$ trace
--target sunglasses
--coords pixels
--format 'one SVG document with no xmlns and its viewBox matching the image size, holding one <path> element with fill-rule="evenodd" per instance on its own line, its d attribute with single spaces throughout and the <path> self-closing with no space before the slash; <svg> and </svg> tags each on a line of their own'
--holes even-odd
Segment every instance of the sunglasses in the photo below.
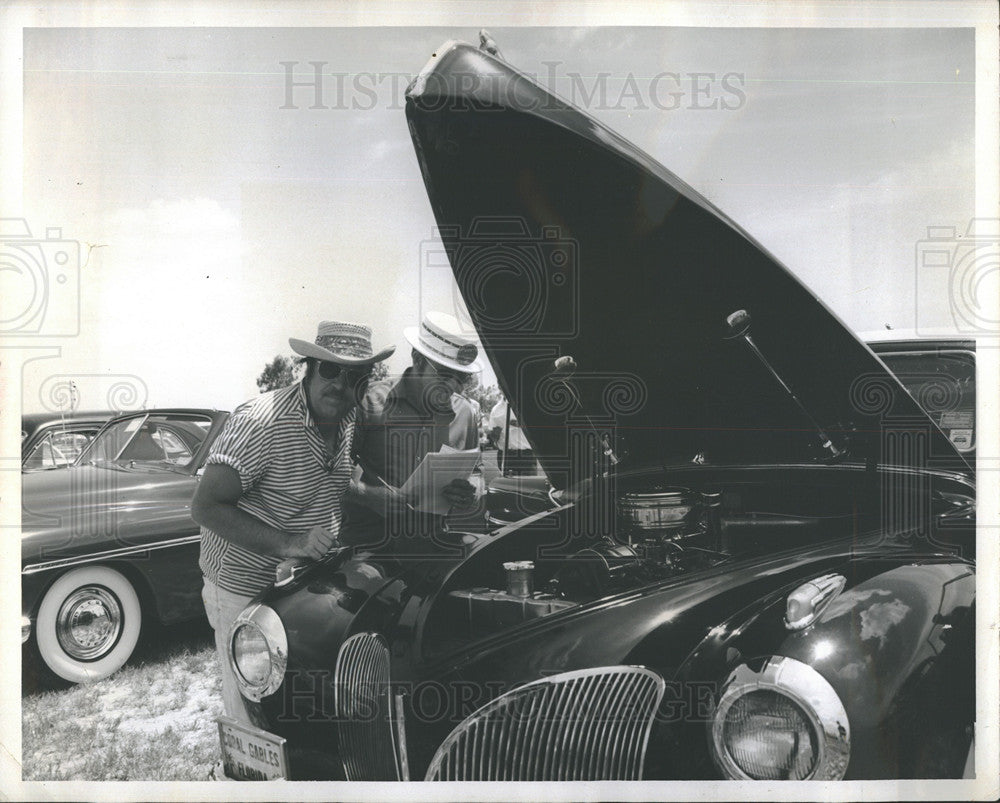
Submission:
<svg viewBox="0 0 1000 803">
<path fill-rule="evenodd" d="M 436 376 L 443 380 L 452 380 L 462 385 L 469 379 L 470 374 L 458 371 L 437 365 L 432 360 L 427 360 L 427 364 Z"/>
<path fill-rule="evenodd" d="M 366 383 L 371 379 L 372 366 L 348 367 L 333 362 L 321 361 L 318 364 L 317 371 L 320 377 L 327 381 L 333 381 L 343 376 L 349 385 L 357 385 L 363 382 Z"/>
</svg>

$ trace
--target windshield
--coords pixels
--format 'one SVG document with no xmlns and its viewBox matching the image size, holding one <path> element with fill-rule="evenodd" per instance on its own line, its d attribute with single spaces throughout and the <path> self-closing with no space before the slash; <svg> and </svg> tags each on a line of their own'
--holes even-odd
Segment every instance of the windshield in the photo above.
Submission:
<svg viewBox="0 0 1000 803">
<path fill-rule="evenodd" d="M 206 417 L 162 414 L 131 418 L 115 422 L 104 429 L 81 457 L 80 463 L 113 463 L 129 467 L 141 466 L 167 468 L 186 468 L 191 465 L 211 426 L 211 420 Z"/>
</svg>

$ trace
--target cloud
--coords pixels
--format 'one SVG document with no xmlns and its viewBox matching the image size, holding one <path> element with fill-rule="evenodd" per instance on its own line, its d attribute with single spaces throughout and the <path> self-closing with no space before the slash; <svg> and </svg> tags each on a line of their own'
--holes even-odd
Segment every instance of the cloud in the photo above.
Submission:
<svg viewBox="0 0 1000 803">
<path fill-rule="evenodd" d="M 873 604 L 867 609 L 860 612 L 861 628 L 861 638 L 865 641 L 878 638 L 881 646 L 883 645 L 890 629 L 904 619 L 911 608 L 899 599 L 895 599 L 890 602 Z"/>
<path fill-rule="evenodd" d="M 199 197 L 186 199 L 157 199 L 142 207 L 119 208 L 107 215 L 99 241 L 106 244 L 81 276 L 83 335 L 91 345 L 87 356 L 93 370 L 135 374 L 149 384 L 151 405 L 226 406 L 255 376 L 250 368 L 238 365 L 254 341 L 260 315 L 259 307 L 267 293 L 244 276 L 240 224 L 237 215 L 211 198 Z"/>
</svg>

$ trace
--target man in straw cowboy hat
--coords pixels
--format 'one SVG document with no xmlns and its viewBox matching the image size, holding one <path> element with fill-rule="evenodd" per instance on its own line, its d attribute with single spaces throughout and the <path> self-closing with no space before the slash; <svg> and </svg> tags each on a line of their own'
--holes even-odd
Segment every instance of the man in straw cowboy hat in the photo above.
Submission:
<svg viewBox="0 0 1000 803">
<path fill-rule="evenodd" d="M 394 353 L 394 345 L 374 353 L 370 327 L 326 320 L 320 323 L 314 343 L 290 338 L 291 349 L 307 359 L 304 378 L 292 386 L 263 394 L 241 406 L 231 417 L 212 448 L 192 504 L 192 515 L 202 529 L 200 566 L 204 575 L 203 597 L 223 668 L 223 697 L 227 715 L 248 724 L 249 718 L 228 660 L 226 642 L 231 624 L 256 594 L 274 581 L 277 564 L 286 558 L 319 559 L 332 547 L 339 533 L 342 515 L 341 502 L 352 478 L 352 454 L 358 401 L 365 393 L 373 365 Z"/>
<path fill-rule="evenodd" d="M 443 517 L 415 512 L 397 491 L 428 452 L 440 451 L 443 446 L 465 450 L 479 447 L 479 407 L 457 392 L 483 365 L 476 342 L 464 335 L 454 316 L 432 311 L 424 316 L 419 327 L 407 327 L 403 333 L 412 348 L 412 365 L 398 378 L 372 384 L 364 401 L 354 447 L 361 474 L 353 485 L 345 507 L 347 515 L 343 538 L 346 542 L 378 549 L 387 555 L 427 551 L 431 539 L 441 530 Z M 447 485 L 442 493 L 455 510 L 467 510 L 475 502 L 475 488 L 468 480 L 458 479 Z"/>
</svg>

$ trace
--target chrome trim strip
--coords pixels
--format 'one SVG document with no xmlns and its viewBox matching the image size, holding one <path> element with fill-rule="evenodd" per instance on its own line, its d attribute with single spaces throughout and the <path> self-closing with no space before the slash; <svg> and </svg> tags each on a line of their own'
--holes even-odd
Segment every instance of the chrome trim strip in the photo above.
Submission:
<svg viewBox="0 0 1000 803">
<path fill-rule="evenodd" d="M 258 603 L 243 610 L 230 627 L 227 644 L 228 659 L 242 695 L 255 702 L 275 692 L 283 682 L 288 660 L 287 634 L 280 618 L 274 610 L 268 606 Z M 262 634 L 267 645 L 270 662 L 270 670 L 267 679 L 261 684 L 257 685 L 249 683 L 238 668 L 233 649 L 233 642 L 237 631 L 244 626 L 253 626 Z"/>
<path fill-rule="evenodd" d="M 976 352 L 968 349 L 958 348 L 943 348 L 939 349 L 927 348 L 929 349 L 915 350 L 911 351 L 905 350 L 879 350 L 871 349 L 877 357 L 890 356 L 926 356 L 953 355 L 963 355 L 972 357 L 975 362 Z"/>
<path fill-rule="evenodd" d="M 750 669 L 746 664 L 742 664 L 730 673 L 708 725 L 708 736 L 713 760 L 725 779 L 754 780 L 736 764 L 725 744 L 724 728 L 728 712 L 739 699 L 750 693 L 767 690 L 787 697 L 808 717 L 816 735 L 818 752 L 815 765 L 804 780 L 840 780 L 846 774 L 850 758 L 850 723 L 842 702 L 830 683 L 812 667 L 794 659 L 783 656 L 773 656 L 767 660 L 759 672 Z"/>
<path fill-rule="evenodd" d="M 400 780 L 406 781 L 410 781 L 408 756 L 405 732 L 405 719 L 404 698 L 404 694 L 396 694 L 394 697 L 395 706 L 394 713 L 394 720 L 396 727 L 396 739 L 399 749 L 399 770 Z"/>
<path fill-rule="evenodd" d="M 25 565 L 21 571 L 22 576 L 50 570 L 106 560 L 115 559 L 141 553 L 179 546 L 200 541 L 200 534 L 141 545 L 128 547 L 96 553 L 75 556 L 44 562 Z"/>
</svg>

